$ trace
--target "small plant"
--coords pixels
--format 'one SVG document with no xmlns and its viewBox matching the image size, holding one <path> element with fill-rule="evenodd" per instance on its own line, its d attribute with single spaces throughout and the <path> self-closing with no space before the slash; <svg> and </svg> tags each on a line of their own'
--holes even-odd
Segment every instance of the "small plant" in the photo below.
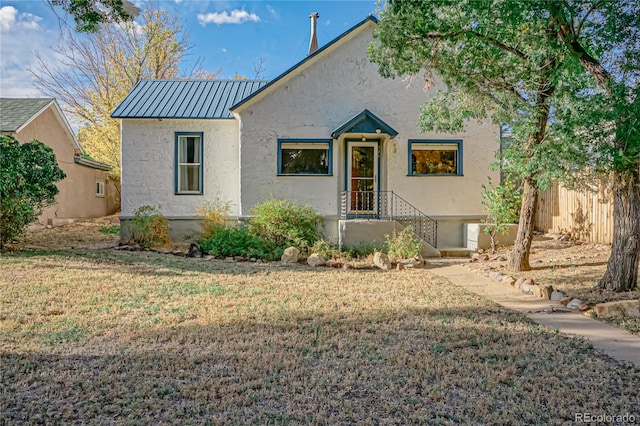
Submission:
<svg viewBox="0 0 640 426">
<path fill-rule="evenodd" d="M 167 219 L 154 207 L 146 205 L 139 208 L 134 212 L 134 217 L 129 224 L 129 228 L 131 235 L 131 239 L 136 243 L 143 247 L 149 247 L 162 245 L 171 242 L 169 234 L 170 227 Z"/>
<path fill-rule="evenodd" d="M 283 250 L 276 247 L 270 242 L 263 239 L 250 232 L 248 228 L 243 227 L 237 228 L 227 228 L 217 231 L 207 240 L 201 241 L 200 245 L 202 249 L 212 255 L 221 257 L 234 256 L 241 256 L 249 258 L 273 259 L 277 259 L 282 255 Z"/>
<path fill-rule="evenodd" d="M 316 253 L 320 255 L 325 261 L 331 258 L 339 256 L 340 252 L 327 241 L 320 239 L 313 244 L 309 250 L 310 253 Z"/>
<path fill-rule="evenodd" d="M 306 251 L 320 238 L 318 226 L 324 223 L 324 218 L 316 213 L 311 207 L 294 204 L 287 200 L 271 199 L 263 203 L 255 206 L 251 211 L 254 216 L 249 223 L 249 230 L 255 235 L 260 237 L 264 240 L 273 242 L 275 246 L 283 249 L 289 246 L 296 246 L 302 251 Z"/>
<path fill-rule="evenodd" d="M 370 255 L 374 253 L 377 249 L 372 244 L 362 243 L 357 246 L 348 246 L 343 248 L 342 254 L 348 259 L 358 259 L 365 258 Z"/>
<path fill-rule="evenodd" d="M 422 241 L 413 231 L 412 227 L 409 226 L 399 231 L 394 230 L 391 236 L 387 235 L 385 243 L 387 248 L 387 252 L 391 259 L 394 260 L 412 258 L 421 253 Z"/>
<path fill-rule="evenodd" d="M 99 228 L 99 232 L 106 234 L 110 234 L 117 235 L 120 233 L 120 226 L 118 225 L 114 225 L 110 226 L 106 226 Z"/>
<path fill-rule="evenodd" d="M 491 242 L 491 252 L 495 254 L 496 246 L 496 236 L 498 233 L 505 234 L 508 228 L 506 224 L 518 222 L 520 209 L 522 200 L 522 188 L 507 180 L 502 184 L 494 185 L 490 177 L 488 181 L 488 186 L 482 185 L 482 191 L 484 211 L 488 217 L 483 221 L 487 225 L 483 231 L 490 236 Z"/>
<path fill-rule="evenodd" d="M 226 228 L 230 210 L 230 202 L 223 202 L 217 199 L 216 201 L 207 203 L 202 207 L 196 209 L 196 212 L 200 215 L 201 219 L 200 224 L 202 228 L 202 238 L 206 240 L 212 237 L 217 232 Z"/>
</svg>

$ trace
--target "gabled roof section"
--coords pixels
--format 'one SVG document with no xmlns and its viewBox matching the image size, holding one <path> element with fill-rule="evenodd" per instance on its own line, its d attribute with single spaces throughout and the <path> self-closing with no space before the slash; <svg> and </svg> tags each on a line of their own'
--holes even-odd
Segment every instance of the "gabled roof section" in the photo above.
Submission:
<svg viewBox="0 0 640 426">
<path fill-rule="evenodd" d="M 267 84 L 267 81 L 259 80 L 143 80 L 138 83 L 111 115 L 114 118 L 123 118 L 188 119 L 229 119 L 233 118 L 229 111 L 233 104 L 250 95 Z"/>
<path fill-rule="evenodd" d="M 232 111 L 245 104 L 259 94 L 267 90 L 281 80 L 295 71 L 302 66 L 318 56 L 322 54 L 339 41 L 346 37 L 354 31 L 370 22 L 377 24 L 378 20 L 375 16 L 371 15 L 366 18 L 345 32 L 329 42 L 325 45 L 293 66 L 261 88 L 250 95 L 240 100 L 229 108 Z"/>
<path fill-rule="evenodd" d="M 336 138 L 345 133 L 383 133 L 387 134 L 392 138 L 396 136 L 399 133 L 368 110 L 365 109 L 332 132 L 332 137 Z"/>
<path fill-rule="evenodd" d="M 52 98 L 0 98 L 0 132 L 15 133 L 34 118 L 45 109 L 53 102 L 56 101 Z"/>
</svg>

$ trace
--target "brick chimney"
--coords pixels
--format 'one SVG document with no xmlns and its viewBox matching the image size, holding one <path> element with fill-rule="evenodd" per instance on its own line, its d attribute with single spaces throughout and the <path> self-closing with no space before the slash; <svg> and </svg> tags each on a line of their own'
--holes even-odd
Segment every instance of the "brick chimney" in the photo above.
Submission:
<svg viewBox="0 0 640 426">
<path fill-rule="evenodd" d="M 315 52 L 318 48 L 317 37 L 317 19 L 319 16 L 318 12 L 314 12 L 309 15 L 311 19 L 311 35 L 309 47 L 308 56 Z"/>
</svg>

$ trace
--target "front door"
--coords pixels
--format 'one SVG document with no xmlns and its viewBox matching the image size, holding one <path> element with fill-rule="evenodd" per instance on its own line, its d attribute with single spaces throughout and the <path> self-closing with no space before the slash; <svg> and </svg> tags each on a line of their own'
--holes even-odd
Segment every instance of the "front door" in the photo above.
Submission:
<svg viewBox="0 0 640 426">
<path fill-rule="evenodd" d="M 378 142 L 370 141 L 347 141 L 347 189 L 349 197 L 349 214 L 354 215 L 373 215 L 377 214 L 378 169 Z"/>
</svg>

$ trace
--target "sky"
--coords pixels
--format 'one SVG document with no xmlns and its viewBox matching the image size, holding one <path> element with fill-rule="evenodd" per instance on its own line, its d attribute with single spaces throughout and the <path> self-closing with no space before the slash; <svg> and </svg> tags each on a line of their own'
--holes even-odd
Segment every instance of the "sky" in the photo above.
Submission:
<svg viewBox="0 0 640 426">
<path fill-rule="evenodd" d="M 376 11 L 376 0 L 317 1 L 307 0 L 273 1 L 265 0 L 239 1 L 177 0 L 155 0 L 159 8 L 174 11 L 181 19 L 184 29 L 188 31 L 193 48 L 182 65 L 183 69 L 190 70 L 199 59 L 203 65 L 203 69 L 211 71 L 221 68 L 218 78 L 229 78 L 237 74 L 253 78 L 255 67 L 264 59 L 262 78 L 272 79 L 288 69 L 307 55 L 311 30 L 309 13 L 318 12 L 318 43 L 321 47 Z M 52 10 L 46 0 L 0 0 L 0 97 L 37 97 L 43 95 L 33 83 L 30 75 L 25 69 L 37 66 L 36 52 L 53 64 L 57 62 L 52 47 L 65 42 L 60 36 L 60 19 L 56 14 L 64 14 L 60 9 Z M 134 3 L 143 7 L 144 3 L 134 0 Z M 74 24 L 69 17 L 68 23 Z"/>
</svg>

